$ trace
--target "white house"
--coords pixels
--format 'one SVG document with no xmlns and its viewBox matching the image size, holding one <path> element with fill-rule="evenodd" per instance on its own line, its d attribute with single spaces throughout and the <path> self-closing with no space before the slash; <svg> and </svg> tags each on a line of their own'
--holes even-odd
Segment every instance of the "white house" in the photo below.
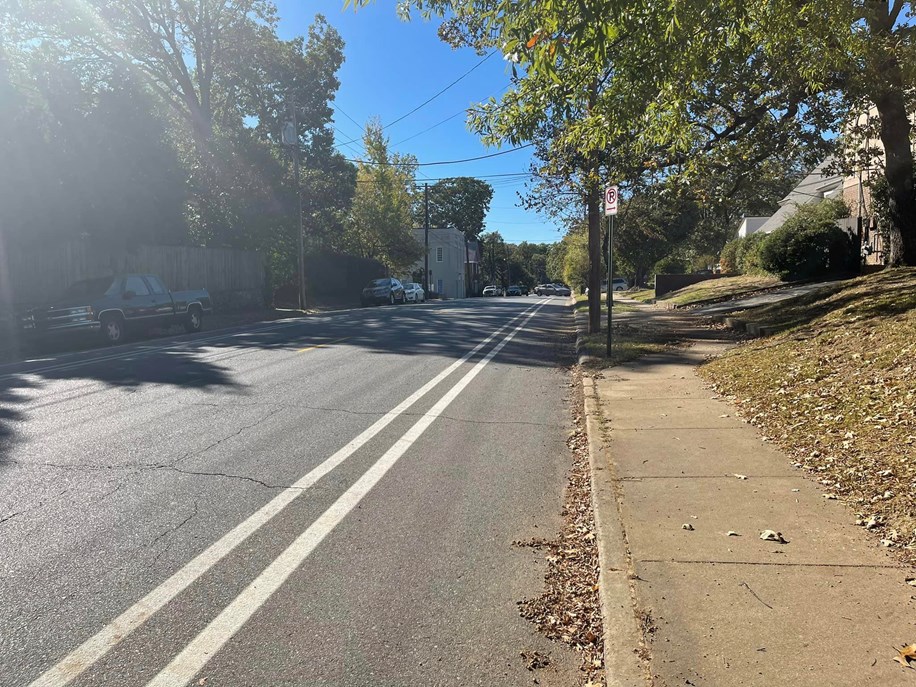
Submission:
<svg viewBox="0 0 916 687">
<path fill-rule="evenodd" d="M 826 169 L 834 161 L 829 158 L 816 166 L 785 198 L 780 201 L 780 206 L 775 213 L 764 222 L 756 231 L 764 233 L 770 233 L 781 227 L 784 222 L 795 213 L 799 206 L 811 203 L 819 203 L 826 198 L 842 198 L 844 180 L 842 175 L 828 173 Z"/>
<path fill-rule="evenodd" d="M 750 217 L 744 217 L 742 220 L 738 230 L 738 237 L 744 238 L 756 232 L 770 217 L 752 216 Z"/>
<path fill-rule="evenodd" d="M 447 298 L 464 298 L 467 294 L 465 283 L 465 269 L 466 259 L 471 263 L 472 287 L 478 261 L 476 242 L 470 242 L 467 247 L 463 233 L 453 228 L 429 228 L 429 290 Z M 413 229 L 413 237 L 423 246 L 424 244 L 424 229 Z M 410 273 L 419 272 L 421 275 L 425 264 L 422 258 L 410 268 Z"/>
</svg>

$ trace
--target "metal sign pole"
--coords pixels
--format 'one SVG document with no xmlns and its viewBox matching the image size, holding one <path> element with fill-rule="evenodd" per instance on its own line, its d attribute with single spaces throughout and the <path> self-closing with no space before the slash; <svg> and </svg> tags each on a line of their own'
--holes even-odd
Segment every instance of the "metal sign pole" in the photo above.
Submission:
<svg viewBox="0 0 916 687">
<path fill-rule="evenodd" d="M 609 215 L 608 220 L 608 243 L 607 266 L 608 283 L 607 292 L 607 318 L 608 322 L 607 331 L 607 356 L 610 361 L 612 354 L 612 328 L 613 288 L 613 229 L 614 215 Z"/>
</svg>

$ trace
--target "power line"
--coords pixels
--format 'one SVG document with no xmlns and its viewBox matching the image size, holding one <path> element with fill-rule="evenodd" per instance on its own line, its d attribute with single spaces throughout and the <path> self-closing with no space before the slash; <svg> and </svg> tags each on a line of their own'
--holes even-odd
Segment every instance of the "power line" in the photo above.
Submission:
<svg viewBox="0 0 916 687">
<path fill-rule="evenodd" d="M 392 145 L 397 146 L 411 140 L 436 128 L 439 126 L 448 122 L 462 114 L 466 114 L 472 107 L 468 107 L 457 112 L 445 119 L 429 127 L 398 142 Z M 491 94 L 487 99 L 491 98 L 506 90 L 512 86 L 511 82 L 501 90 Z"/>
<path fill-rule="evenodd" d="M 348 119 L 355 125 L 356 125 L 359 130 L 363 130 L 363 126 L 352 117 L 348 114 L 335 102 L 333 102 L 332 105 L 333 108 Z"/>
<path fill-rule="evenodd" d="M 405 119 L 430 103 L 469 75 L 493 56 L 497 52 L 495 49 L 468 70 L 428 99 L 400 117 L 381 127 L 382 130 L 387 129 Z"/>
<path fill-rule="evenodd" d="M 428 162 L 422 163 L 402 162 L 404 163 L 384 162 L 378 162 L 355 160 L 345 158 L 348 162 L 380 166 L 396 166 L 400 167 L 405 166 L 409 167 L 412 166 L 422 167 L 433 166 L 457 164 L 482 160 L 504 155 L 533 146 L 534 142 L 524 145 L 490 154 L 481 156 L 456 160 Z"/>
</svg>

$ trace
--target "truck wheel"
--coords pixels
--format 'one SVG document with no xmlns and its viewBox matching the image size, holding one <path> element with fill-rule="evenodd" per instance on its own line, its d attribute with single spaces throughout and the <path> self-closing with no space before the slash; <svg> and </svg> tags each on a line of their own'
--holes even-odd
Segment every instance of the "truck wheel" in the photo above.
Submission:
<svg viewBox="0 0 916 687">
<path fill-rule="evenodd" d="M 121 343 L 125 337 L 125 324 L 123 318 L 117 315 L 104 316 L 101 322 L 101 331 L 104 341 L 110 345 L 115 345 Z"/>
<path fill-rule="evenodd" d="M 202 312 L 197 308 L 192 308 L 188 313 L 184 324 L 186 332 L 191 333 L 195 333 L 200 331 L 202 327 Z"/>
</svg>

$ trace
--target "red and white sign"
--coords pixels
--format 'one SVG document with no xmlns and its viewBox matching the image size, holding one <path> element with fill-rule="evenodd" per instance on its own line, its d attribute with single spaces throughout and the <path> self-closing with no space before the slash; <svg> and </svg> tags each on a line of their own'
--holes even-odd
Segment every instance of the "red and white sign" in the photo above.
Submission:
<svg viewBox="0 0 916 687">
<path fill-rule="evenodd" d="M 608 216 L 617 214 L 618 210 L 618 188 L 616 185 L 606 188 L 605 193 L 605 215 Z"/>
</svg>

